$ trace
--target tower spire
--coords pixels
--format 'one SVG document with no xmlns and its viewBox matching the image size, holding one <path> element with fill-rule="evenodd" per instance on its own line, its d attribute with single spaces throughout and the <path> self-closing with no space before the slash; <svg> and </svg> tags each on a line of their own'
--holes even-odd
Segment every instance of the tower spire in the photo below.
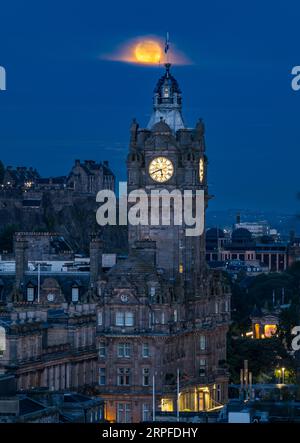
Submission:
<svg viewBox="0 0 300 443">
<path fill-rule="evenodd" d="M 170 71 L 171 63 L 165 62 L 165 73 L 158 81 L 154 91 L 153 106 L 153 112 L 147 127 L 151 129 L 155 123 L 160 122 L 161 116 L 174 133 L 180 129 L 185 128 L 181 112 L 182 106 L 181 91 L 177 81 L 171 73 Z"/>
</svg>

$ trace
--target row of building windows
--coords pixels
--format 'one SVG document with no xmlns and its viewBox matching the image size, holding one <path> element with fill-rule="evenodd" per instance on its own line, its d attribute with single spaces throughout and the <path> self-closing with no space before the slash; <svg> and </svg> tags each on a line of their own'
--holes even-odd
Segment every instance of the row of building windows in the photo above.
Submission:
<svg viewBox="0 0 300 443">
<path fill-rule="evenodd" d="M 121 358 L 130 358 L 132 355 L 132 347 L 131 343 L 119 343 L 117 349 L 117 356 Z M 107 346 L 105 342 L 100 342 L 99 347 L 99 357 L 106 357 L 107 353 Z M 142 346 L 142 357 L 145 358 L 150 357 L 150 347 L 148 343 L 143 343 Z"/>
<path fill-rule="evenodd" d="M 130 403 L 120 402 L 122 403 L 117 403 L 117 422 L 120 423 L 131 423 L 132 421 L 132 414 L 131 405 Z M 146 403 L 142 404 L 142 420 L 145 421 L 150 421 L 152 416 L 150 404 Z"/>
<path fill-rule="evenodd" d="M 117 311 L 115 314 L 115 326 L 124 327 L 131 327 L 135 325 L 134 313 L 131 311 Z M 149 327 L 156 323 L 157 324 L 165 324 L 165 314 L 163 311 L 158 318 L 158 313 L 150 312 L 149 315 Z M 103 326 L 103 312 L 98 310 L 97 319 L 98 326 Z M 174 310 L 174 321 L 177 321 L 177 310 Z"/>
<path fill-rule="evenodd" d="M 131 385 L 131 381 L 132 373 L 131 368 L 126 368 L 122 367 L 117 369 L 117 385 L 120 386 L 129 386 Z M 148 368 L 142 368 L 142 385 L 145 386 L 150 386 L 150 369 Z M 99 371 L 99 385 L 102 385 L 100 386 L 106 385 L 106 368 L 100 366 Z"/>
<path fill-rule="evenodd" d="M 28 285 L 26 292 L 26 298 L 28 302 L 33 302 L 35 299 L 36 294 L 35 287 L 29 286 Z M 77 303 L 79 300 L 79 288 L 77 287 L 72 287 L 71 294 L 71 299 L 73 303 Z M 50 293 L 49 293 L 47 297 L 48 301 L 50 302 L 54 301 L 54 295 Z"/>
</svg>

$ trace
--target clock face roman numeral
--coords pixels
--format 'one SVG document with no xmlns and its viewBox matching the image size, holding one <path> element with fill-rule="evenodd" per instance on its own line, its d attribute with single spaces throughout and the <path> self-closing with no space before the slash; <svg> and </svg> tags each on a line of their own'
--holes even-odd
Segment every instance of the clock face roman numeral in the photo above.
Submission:
<svg viewBox="0 0 300 443">
<path fill-rule="evenodd" d="M 150 162 L 149 169 L 149 174 L 151 178 L 155 181 L 160 183 L 168 181 L 173 175 L 174 171 L 174 167 L 172 161 L 166 157 L 161 156 L 155 158 Z"/>
</svg>

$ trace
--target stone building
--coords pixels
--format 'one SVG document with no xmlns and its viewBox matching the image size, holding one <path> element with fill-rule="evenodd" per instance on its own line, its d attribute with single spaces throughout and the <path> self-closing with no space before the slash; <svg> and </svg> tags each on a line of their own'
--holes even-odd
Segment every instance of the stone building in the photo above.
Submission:
<svg viewBox="0 0 300 443">
<path fill-rule="evenodd" d="M 132 422 L 151 420 L 153 416 L 153 390 L 155 410 L 175 411 L 178 405 L 180 411 L 210 411 L 219 409 L 227 400 L 226 337 L 230 316 L 230 291 L 220 272 L 209 270 L 205 260 L 205 232 L 200 236 L 186 236 L 187 225 L 179 225 L 172 221 L 170 227 L 159 224 L 128 226 L 129 255 L 105 273 L 102 267 L 103 242 L 95 237 L 90 244 L 90 272 L 63 272 L 28 270 L 28 264 L 32 235 L 16 236 L 16 271 L 0 272 L 0 325 L 5 331 L 5 348 L 0 359 L 0 371 L 15 374 L 19 389 L 45 387 L 53 391 L 89 389 L 105 400 L 106 418 L 111 421 Z M 182 99 L 180 89 L 167 64 L 165 72 L 156 87 L 154 95 L 154 109 L 147 129 L 140 128 L 136 121 L 132 122 L 129 152 L 127 157 L 128 191 L 142 189 L 148 197 L 151 191 L 192 191 L 194 205 L 196 191 L 204 191 L 205 210 L 209 199 L 207 185 L 207 160 L 205 151 L 204 124 L 200 119 L 195 128 L 187 129 L 182 116 Z M 69 178 L 69 185 L 81 192 L 94 193 L 96 184 L 105 168 L 90 162 L 83 164 L 77 161 Z M 170 213 L 173 221 L 177 206 L 171 202 Z M 41 240 L 39 251 L 43 254 L 47 249 Z M 175 394 L 179 383 L 180 395 Z"/>
<path fill-rule="evenodd" d="M 79 160 L 75 160 L 75 163 L 67 179 L 67 186 L 71 188 L 75 191 L 80 193 L 95 194 L 102 189 L 107 189 L 114 190 L 115 182 L 115 177 L 109 166 L 108 161 L 97 163 L 92 160 L 85 160 L 82 164 Z"/>
<path fill-rule="evenodd" d="M 77 158 L 68 176 L 50 177 L 41 177 L 37 170 L 30 167 L 19 166 L 15 168 L 8 166 L 5 168 L 2 186 L 6 190 L 14 190 L 19 189 L 30 193 L 31 192 L 56 191 L 63 190 L 67 188 L 79 193 L 88 194 L 95 194 L 102 189 L 109 189 L 114 190 L 115 182 L 115 176 L 110 167 L 108 161 L 98 162 L 91 160 L 86 160 L 82 163 Z"/>
<path fill-rule="evenodd" d="M 185 227 L 171 222 L 171 226 L 155 225 L 129 225 L 128 231 L 130 250 L 128 258 L 114 267 L 105 275 L 100 276 L 96 284 L 98 297 L 97 314 L 97 335 L 99 391 L 106 402 L 107 419 L 119 422 L 134 422 L 152 419 L 153 387 L 155 383 L 155 408 L 164 411 L 176 410 L 176 379 L 180 385 L 179 407 L 181 411 L 208 411 L 219 407 L 227 401 L 227 386 L 228 376 L 224 365 L 226 357 L 226 336 L 230 314 L 230 291 L 220 273 L 207 270 L 205 259 L 205 235 L 190 237 L 185 235 Z M 194 195 L 197 190 L 204 190 L 206 206 L 209 198 L 207 186 L 207 160 L 205 152 L 204 125 L 201 119 L 193 129 L 188 129 L 183 122 L 181 111 L 181 91 L 167 64 L 165 73 L 158 83 L 154 95 L 154 109 L 147 129 L 141 129 L 136 121 L 132 123 L 129 153 L 127 158 L 128 192 L 141 188 L 148 196 L 152 190 L 192 190 Z M 175 204 L 170 208 L 173 220 Z"/>
<path fill-rule="evenodd" d="M 253 236 L 251 232 L 244 228 L 239 228 L 232 231 L 231 238 L 226 237 L 223 230 L 215 228 L 211 228 L 207 232 L 206 257 L 207 262 L 211 263 L 216 261 L 223 262 L 240 261 L 250 266 L 251 265 L 262 269 L 267 272 L 282 272 L 293 262 L 291 255 L 295 248 L 289 246 L 289 242 L 278 241 L 274 241 L 271 236 L 265 235 L 259 238 Z"/>
<path fill-rule="evenodd" d="M 11 188 L 16 188 L 20 187 L 29 188 L 40 178 L 40 176 L 36 169 L 24 167 L 25 166 L 20 166 L 15 168 L 8 166 L 4 172 L 3 183 L 6 187 Z"/>
<path fill-rule="evenodd" d="M 0 272 L 0 323 L 1 331 L 5 330 L 5 346 L 0 359 L 0 373 L 11 373 L 15 375 L 18 389 L 23 390 L 40 387 L 46 387 L 52 390 L 78 389 L 96 384 L 97 357 L 95 337 L 96 333 L 96 306 L 93 300 L 91 289 L 90 272 L 72 271 L 64 272 L 28 270 L 28 265 L 30 246 L 32 234 L 16 236 L 16 262 L 15 271 Z M 91 268 L 95 269 L 93 254 L 91 254 Z"/>
</svg>

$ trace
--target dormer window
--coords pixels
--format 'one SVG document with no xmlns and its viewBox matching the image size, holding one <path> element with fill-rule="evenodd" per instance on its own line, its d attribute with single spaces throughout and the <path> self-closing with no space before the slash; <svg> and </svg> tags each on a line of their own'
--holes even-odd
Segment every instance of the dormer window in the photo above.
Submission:
<svg viewBox="0 0 300 443">
<path fill-rule="evenodd" d="M 151 286 L 150 289 L 150 296 L 153 297 L 154 297 L 156 292 L 156 288 L 153 286 Z"/>
<path fill-rule="evenodd" d="M 29 302 L 33 302 L 34 300 L 34 287 L 29 286 L 28 288 L 27 286 L 27 292 L 26 297 L 27 295 L 27 301 Z"/>
<path fill-rule="evenodd" d="M 77 286 L 73 286 L 72 289 L 72 302 L 75 303 L 79 301 L 79 288 Z"/>
</svg>

